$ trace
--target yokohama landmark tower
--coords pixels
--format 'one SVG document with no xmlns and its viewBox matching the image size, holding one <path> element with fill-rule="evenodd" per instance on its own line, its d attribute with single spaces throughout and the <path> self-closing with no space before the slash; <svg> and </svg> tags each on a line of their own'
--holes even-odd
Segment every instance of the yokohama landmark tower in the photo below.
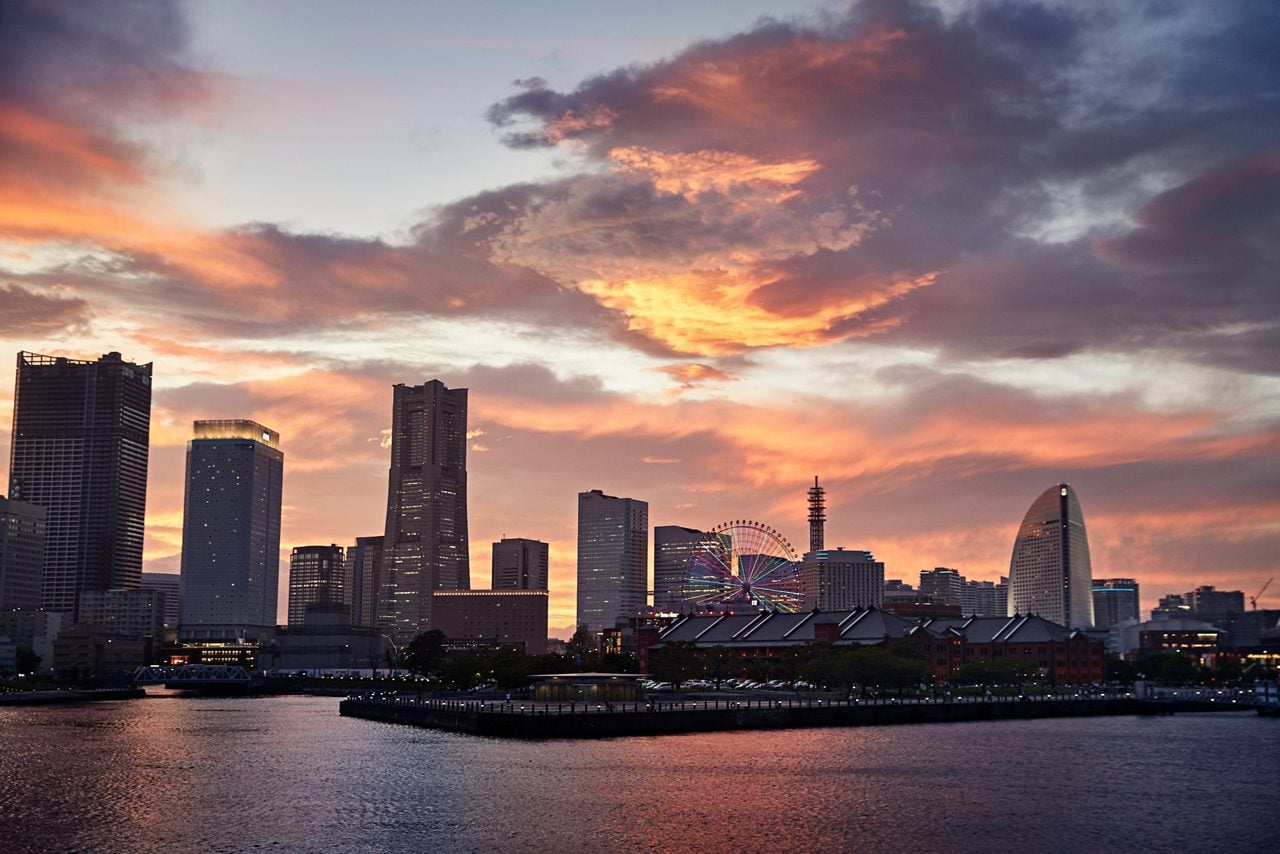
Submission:
<svg viewBox="0 0 1280 854">
<path fill-rule="evenodd" d="M 394 385 L 389 481 L 383 564 L 377 624 L 400 643 L 430 628 L 433 589 L 469 590 L 466 448 L 467 442 L 467 389 L 449 389 L 437 379 L 419 386 Z"/>
</svg>

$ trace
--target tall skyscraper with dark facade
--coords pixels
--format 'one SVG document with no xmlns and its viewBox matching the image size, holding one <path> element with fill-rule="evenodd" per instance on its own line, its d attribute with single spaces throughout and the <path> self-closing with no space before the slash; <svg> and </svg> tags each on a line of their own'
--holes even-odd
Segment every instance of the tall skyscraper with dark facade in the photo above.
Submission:
<svg viewBox="0 0 1280 854">
<path fill-rule="evenodd" d="M 142 576 L 141 585 L 143 589 L 152 589 L 161 592 L 164 597 L 164 621 L 166 628 L 176 630 L 179 624 L 181 612 L 180 602 L 181 576 L 176 573 L 144 572 Z"/>
<path fill-rule="evenodd" d="M 346 622 L 350 622 L 350 593 L 346 580 L 346 558 L 344 549 L 337 544 L 300 546 L 292 549 L 290 557 L 290 567 L 288 613 L 288 626 L 295 627 L 306 625 L 308 608 L 318 606 L 331 615 L 345 608 Z"/>
<path fill-rule="evenodd" d="M 654 555 L 653 606 L 655 610 L 666 613 L 678 613 L 691 609 L 686 603 L 686 585 L 689 569 L 690 556 L 709 536 L 706 532 L 680 526 L 654 526 L 653 533 Z"/>
<path fill-rule="evenodd" d="M 1049 488 L 1035 500 L 1025 515 L 1016 537 L 1011 558 L 1007 606 L 1008 614 L 1035 615 L 1070 628 L 1089 628 L 1094 624 L 1091 565 L 1086 530 L 1081 507 L 1075 492 L 1068 484 L 1062 483 Z"/>
<path fill-rule="evenodd" d="M 492 572 L 491 589 L 513 589 L 548 590 L 549 549 L 548 544 L 537 540 L 522 538 L 504 538 L 492 545 Z"/>
<path fill-rule="evenodd" d="M 430 628 L 433 590 L 465 590 L 470 588 L 466 473 L 467 389 L 449 389 L 440 381 L 434 380 L 418 386 L 394 385 L 388 495 L 381 588 L 378 612 L 379 625 L 398 642 L 404 642 Z"/>
<path fill-rule="evenodd" d="M 256 638 L 277 624 L 280 528 L 284 455 L 279 448 L 279 434 L 251 420 L 209 420 L 194 422 L 194 437 L 188 444 L 181 566 L 181 637 L 191 639 Z"/>
<path fill-rule="evenodd" d="M 1109 629 L 1123 620 L 1140 620 L 1140 589 L 1136 580 L 1131 578 L 1094 579 L 1092 591 L 1095 627 L 1099 629 Z"/>
<path fill-rule="evenodd" d="M 115 351 L 93 362 L 19 352 L 17 363 L 10 469 L 10 498 L 46 508 L 45 547 L 42 576 L 42 601 L 44 609 L 77 615 L 80 592 L 139 587 L 141 575 L 148 464 L 152 366 L 128 363 Z"/>
<path fill-rule="evenodd" d="M 357 537 L 354 545 L 347 548 L 346 557 L 348 567 L 347 576 L 350 581 L 351 597 L 351 623 L 356 626 L 373 627 L 377 625 L 377 606 L 382 574 L 384 535 Z"/>
<path fill-rule="evenodd" d="M 0 611 L 40 609 L 42 600 L 41 585 L 45 538 L 46 510 L 42 507 L 0 496 Z"/>
<path fill-rule="evenodd" d="M 586 625 L 590 631 L 597 634 L 638 613 L 645 606 L 648 554 L 648 504 L 643 501 L 606 495 L 600 490 L 592 490 L 578 495 L 577 618 L 578 625 Z"/>
</svg>

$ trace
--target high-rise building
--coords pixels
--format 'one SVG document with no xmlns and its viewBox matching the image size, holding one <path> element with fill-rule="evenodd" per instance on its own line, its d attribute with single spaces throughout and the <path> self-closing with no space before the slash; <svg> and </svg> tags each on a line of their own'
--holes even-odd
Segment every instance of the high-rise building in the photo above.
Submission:
<svg viewBox="0 0 1280 854">
<path fill-rule="evenodd" d="M 1139 586 L 1135 579 L 1127 578 L 1114 578 L 1110 579 L 1094 579 L 1092 593 L 1094 612 L 1094 624 L 1096 629 L 1109 629 L 1124 620 L 1140 620 Z"/>
<path fill-rule="evenodd" d="M 125 362 L 116 351 L 92 362 L 20 352 L 17 361 L 10 471 L 10 498 L 44 507 L 47 513 L 42 578 L 42 602 L 44 609 L 77 615 L 80 592 L 139 587 L 142 561 L 148 461 L 152 366 Z"/>
<path fill-rule="evenodd" d="M 351 626 L 373 627 L 377 625 L 377 605 L 382 571 L 384 535 L 364 537 L 357 537 L 355 545 L 348 547 L 346 559 L 348 567 L 347 576 L 350 582 Z"/>
<path fill-rule="evenodd" d="M 0 611 L 23 610 L 35 610 L 41 607 L 41 583 L 45 541 L 46 510 L 42 507 L 0 496 Z"/>
<path fill-rule="evenodd" d="M 914 587 L 900 579 L 887 579 L 883 586 L 883 605 L 917 602 L 919 593 Z"/>
<path fill-rule="evenodd" d="M 1170 594 L 1159 599 L 1157 607 L 1152 609 L 1151 616 L 1153 621 L 1163 619 L 1191 619 L 1191 609 L 1184 596 L 1177 594 Z"/>
<path fill-rule="evenodd" d="M 919 596 L 922 601 L 934 604 L 959 606 L 963 615 L 985 617 L 1004 616 L 1007 604 L 1003 588 L 994 582 L 968 580 L 955 568 L 937 567 L 932 570 L 921 570 Z"/>
<path fill-rule="evenodd" d="M 211 420 L 194 422 L 194 438 L 188 443 L 181 566 L 181 638 L 224 640 L 256 637 L 274 631 L 277 621 L 280 528 L 284 455 L 279 448 L 279 434 L 251 420 Z"/>
<path fill-rule="evenodd" d="M 1073 488 L 1063 483 L 1049 488 L 1035 500 L 1025 515 L 1015 540 L 1010 566 L 1007 614 L 1036 615 L 1070 628 L 1090 628 L 1093 622 L 1092 577 L 1086 529 L 1080 504 Z"/>
<path fill-rule="evenodd" d="M 1008 616 L 1009 581 L 1007 576 L 1001 576 L 1000 581 L 995 584 L 995 595 L 996 599 L 995 608 L 995 615 L 1000 616 Z"/>
<path fill-rule="evenodd" d="M 441 381 L 433 380 L 418 386 L 394 385 L 387 512 L 378 618 L 380 626 L 398 642 L 406 642 L 430 627 L 433 591 L 437 589 L 469 589 L 466 448 L 468 389 L 448 389 Z"/>
<path fill-rule="evenodd" d="M 141 588 L 159 591 L 164 594 L 164 623 L 166 628 L 177 630 L 180 618 L 180 575 L 175 573 L 142 572 Z"/>
<path fill-rule="evenodd" d="M 293 548 L 290 557 L 290 567 L 288 613 L 288 626 L 295 627 L 306 625 L 308 609 L 318 606 L 326 613 L 334 613 L 340 608 L 345 608 L 348 619 L 350 614 L 350 599 L 345 577 L 347 565 L 344 549 L 337 544 L 300 546 Z"/>
<path fill-rule="evenodd" d="M 963 585 L 960 604 L 963 615 L 968 616 L 988 617 L 1005 616 L 1007 602 L 1003 596 L 1003 590 L 995 582 L 968 580 Z"/>
<path fill-rule="evenodd" d="M 578 495 L 577 618 L 577 622 L 598 635 L 605 629 L 612 629 L 645 607 L 648 553 L 648 503 L 640 500 L 606 495 L 600 490 L 592 490 Z"/>
<path fill-rule="evenodd" d="M 932 570 L 920 570 L 919 594 L 928 601 L 937 604 L 961 605 L 966 581 L 957 569 L 942 567 L 937 567 Z"/>
<path fill-rule="evenodd" d="M 880 607 L 884 600 L 884 563 L 876 560 L 872 552 L 837 548 L 810 552 L 804 556 L 801 570 L 804 581 L 804 610 L 835 610 Z"/>
<path fill-rule="evenodd" d="M 1192 618 L 1216 624 L 1225 622 L 1231 616 L 1244 612 L 1244 591 L 1217 591 L 1213 585 L 1205 585 L 1183 594 L 1183 597 L 1190 609 Z"/>
<path fill-rule="evenodd" d="M 667 613 L 676 613 L 688 610 L 686 603 L 686 583 L 691 554 L 709 538 L 707 532 L 680 526 L 669 525 L 653 527 L 653 561 L 654 567 L 653 590 L 653 606 L 656 611 Z"/>
<path fill-rule="evenodd" d="M 549 547 L 547 543 L 536 540 L 523 538 L 504 538 L 492 545 L 492 589 L 515 589 L 548 590 Z"/>
<path fill-rule="evenodd" d="M 79 622 L 96 626 L 113 633 L 131 638 L 151 637 L 156 648 L 164 639 L 165 594 L 159 590 L 147 588 L 101 591 L 85 591 L 81 598 L 81 611 Z"/>
</svg>

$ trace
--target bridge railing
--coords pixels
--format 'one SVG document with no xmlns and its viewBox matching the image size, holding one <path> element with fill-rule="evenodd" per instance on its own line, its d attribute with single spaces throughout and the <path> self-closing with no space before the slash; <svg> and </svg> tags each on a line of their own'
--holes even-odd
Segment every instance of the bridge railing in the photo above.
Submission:
<svg viewBox="0 0 1280 854">
<path fill-rule="evenodd" d="M 134 671 L 133 680 L 134 684 L 185 683 L 249 683 L 250 677 L 244 667 L 236 665 L 219 665 L 190 664 L 186 665 L 154 665 L 139 667 Z"/>
</svg>

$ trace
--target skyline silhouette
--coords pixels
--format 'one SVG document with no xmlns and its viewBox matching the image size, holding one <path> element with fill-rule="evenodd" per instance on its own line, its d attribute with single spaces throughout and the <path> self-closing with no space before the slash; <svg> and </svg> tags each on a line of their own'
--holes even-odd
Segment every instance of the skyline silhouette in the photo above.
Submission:
<svg viewBox="0 0 1280 854">
<path fill-rule="evenodd" d="M 804 543 L 806 491 L 818 474 L 826 491 L 826 546 L 873 551 L 891 579 L 946 565 L 978 580 L 1005 576 L 1019 518 L 1049 484 L 1071 482 L 1087 505 L 1094 576 L 1139 578 L 1146 612 L 1160 596 L 1209 584 L 1256 594 L 1280 554 L 1280 296 L 1275 222 L 1280 215 L 1280 14 L 1273 3 L 1043 4 L 755 1 L 730 8 L 658 2 L 637 9 L 499 4 L 499 11 L 407 6 L 152 2 L 103 9 L 72 3 L 8 3 L 1 20 L 13 46 L 0 61 L 0 348 L 92 359 L 111 351 L 154 368 L 144 571 L 178 571 L 185 447 L 196 419 L 249 418 L 278 429 L 286 459 L 281 547 L 354 540 L 384 530 L 392 385 L 433 380 L 470 391 L 467 437 L 470 561 L 482 569 L 503 534 L 549 543 L 552 634 L 573 631 L 577 493 L 595 488 L 649 502 L 650 524 L 708 528 L 731 519 L 757 519 Z M 0 382 L 0 445 L 11 446 L 13 385 Z"/>
</svg>

